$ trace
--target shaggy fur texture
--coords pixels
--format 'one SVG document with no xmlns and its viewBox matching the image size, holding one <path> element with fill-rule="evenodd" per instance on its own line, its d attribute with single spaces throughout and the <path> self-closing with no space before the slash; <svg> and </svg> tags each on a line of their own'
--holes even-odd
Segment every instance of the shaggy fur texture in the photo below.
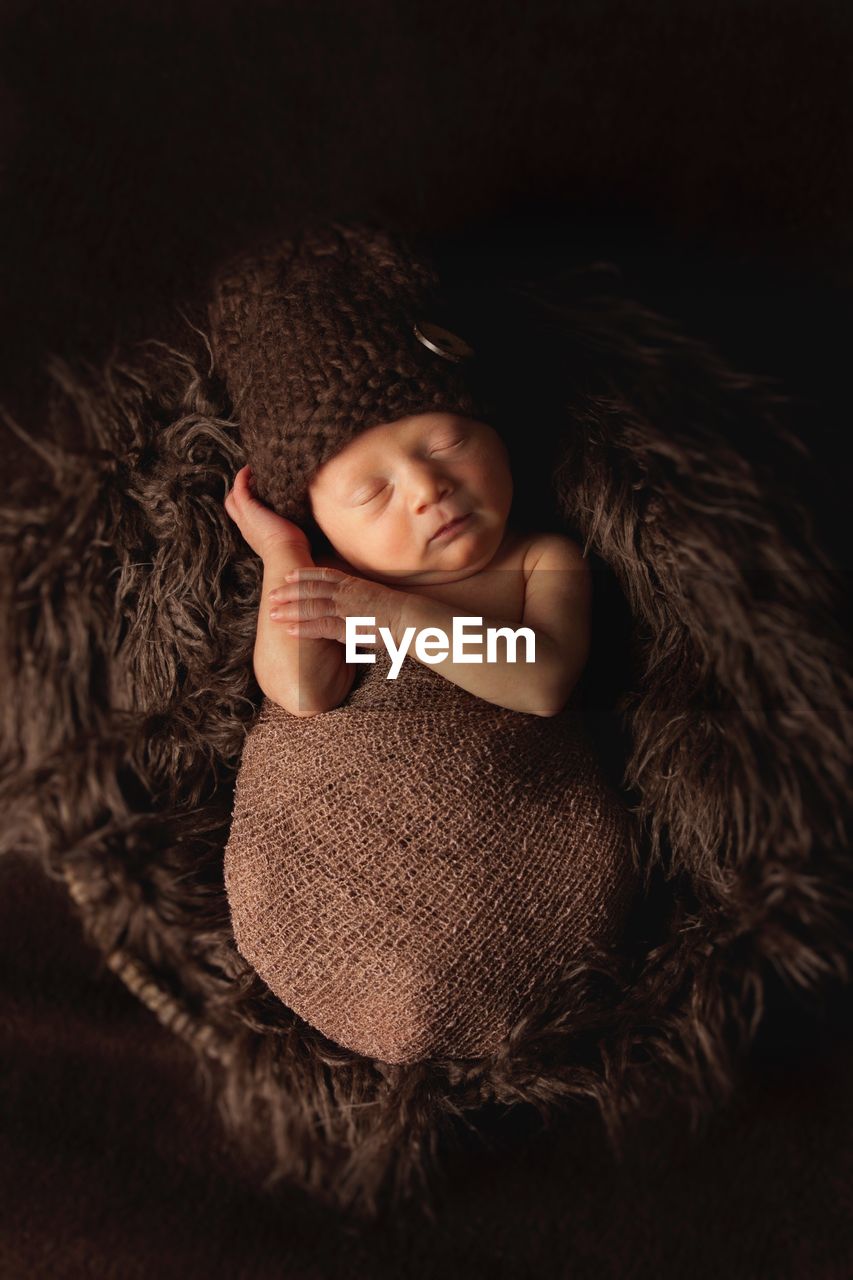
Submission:
<svg viewBox="0 0 853 1280">
<path fill-rule="evenodd" d="M 53 363 L 49 422 L 29 430 L 5 414 L 10 443 L 24 442 L 34 457 L 30 476 L 15 478 L 0 516 L 4 552 L 2 676 L 5 690 L 0 849 L 29 849 L 70 886 L 88 933 L 108 962 L 165 1023 L 196 1046 L 200 1073 L 252 1168 L 270 1185 L 291 1178 L 357 1212 L 372 1214 L 419 1188 L 425 1206 L 441 1144 L 485 1102 L 532 1105 L 546 1117 L 572 1102 L 593 1100 L 615 1145 L 631 1112 L 683 1105 L 694 1122 L 732 1091 L 738 1060 L 761 1022 L 769 987 L 778 982 L 816 998 L 830 980 L 849 978 L 851 893 L 845 859 L 850 720 L 836 576 L 814 541 L 794 485 L 808 454 L 783 426 L 785 402 L 766 381 L 735 374 L 708 348 L 632 301 L 598 292 L 569 305 L 539 297 L 528 302 L 574 372 L 559 404 L 556 452 L 539 457 L 530 478 L 558 526 L 580 535 L 630 622 L 629 658 L 617 681 L 589 677 L 589 712 L 640 822 L 646 898 L 618 949 L 569 970 L 488 1059 L 389 1066 L 337 1048 L 276 1000 L 235 949 L 221 876 L 241 744 L 262 702 L 251 664 L 261 565 L 240 539 L 221 505 L 242 456 L 238 432 L 202 332 L 192 326 L 185 353 L 154 341 L 93 371 Z M 620 608 L 598 620 L 602 645 Z"/>
</svg>

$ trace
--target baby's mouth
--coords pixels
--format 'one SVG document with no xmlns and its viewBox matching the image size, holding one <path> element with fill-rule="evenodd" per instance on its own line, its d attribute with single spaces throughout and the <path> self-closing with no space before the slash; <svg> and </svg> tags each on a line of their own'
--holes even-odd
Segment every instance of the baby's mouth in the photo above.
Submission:
<svg viewBox="0 0 853 1280">
<path fill-rule="evenodd" d="M 465 515 L 457 518 L 443 526 L 431 537 L 430 542 L 443 538 L 455 532 L 460 528 L 469 520 L 471 513 Z"/>
</svg>

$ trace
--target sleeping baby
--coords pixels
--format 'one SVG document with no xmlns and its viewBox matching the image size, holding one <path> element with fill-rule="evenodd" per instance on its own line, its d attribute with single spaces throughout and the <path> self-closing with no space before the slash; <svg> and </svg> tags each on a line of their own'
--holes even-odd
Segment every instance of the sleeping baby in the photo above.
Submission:
<svg viewBox="0 0 853 1280">
<path fill-rule="evenodd" d="M 322 466 L 308 484 L 315 520 L 334 550 L 314 564 L 305 532 L 261 504 L 253 494 L 250 467 L 240 469 L 225 507 L 265 566 L 254 662 L 258 683 L 269 698 L 296 716 L 316 715 L 341 704 L 351 689 L 359 667 L 345 661 L 346 618 L 370 617 L 396 648 L 428 627 L 449 636 L 454 617 L 482 618 L 482 627 L 528 628 L 535 635 L 534 659 L 521 663 L 509 645 L 502 656 L 481 654 L 479 662 L 434 658 L 433 670 L 460 687 L 501 707 L 543 716 L 555 715 L 566 704 L 587 659 L 590 631 L 590 588 L 587 564 L 577 544 L 562 535 L 522 533 L 507 527 L 513 489 L 507 451 L 496 431 L 485 423 L 444 413 L 416 415 L 364 431 Z M 421 647 L 408 645 L 406 652 L 417 658 Z"/>
<path fill-rule="evenodd" d="M 264 566 L 253 664 L 264 700 L 244 742 L 223 866 L 236 947 L 273 994 L 336 1047 L 391 1064 L 492 1054 L 532 1008 L 561 990 L 582 991 L 586 968 L 618 941 L 636 884 L 634 820 L 608 785 L 586 734 L 574 692 L 590 652 L 590 571 L 578 545 L 563 533 L 525 533 L 511 517 L 514 489 L 509 447 L 472 368 L 473 349 L 433 317 L 435 277 L 398 237 L 378 228 L 337 224 L 265 246 L 222 272 L 211 310 L 213 351 L 234 403 L 248 464 L 238 471 L 224 506 Z M 448 643 L 463 621 L 465 644 Z"/>
<path fill-rule="evenodd" d="M 417 415 L 367 429 L 323 465 L 308 484 L 313 513 L 332 550 L 313 565 L 307 538 L 298 526 L 264 507 L 253 494 L 250 468 L 240 469 L 225 507 L 264 564 L 264 576 L 254 661 L 266 708 L 248 740 L 225 864 L 236 934 L 244 953 L 289 1006 L 338 1043 L 387 1061 L 409 1061 L 439 1054 L 481 1055 L 507 1033 L 520 1001 L 593 937 L 602 942 L 630 885 L 627 826 L 617 801 L 599 775 L 578 719 L 566 706 L 588 656 L 591 582 L 579 546 L 562 535 L 523 534 L 507 526 L 513 484 L 505 446 L 489 424 L 444 413 Z M 397 684 L 388 687 L 389 659 L 378 653 L 368 679 L 353 686 L 364 667 L 345 661 L 346 618 L 370 618 L 399 648 L 408 629 L 450 632 L 459 614 L 498 627 L 528 627 L 535 636 L 534 661 L 510 663 L 509 646 L 478 663 L 441 658 L 412 679 L 410 650 Z M 286 947 L 269 947 L 277 922 L 291 932 Z M 520 960 L 537 937 L 536 966 Z M 551 944 L 541 949 L 537 935 L 551 925 Z M 354 893 L 361 894 L 362 910 L 353 916 Z"/>
</svg>

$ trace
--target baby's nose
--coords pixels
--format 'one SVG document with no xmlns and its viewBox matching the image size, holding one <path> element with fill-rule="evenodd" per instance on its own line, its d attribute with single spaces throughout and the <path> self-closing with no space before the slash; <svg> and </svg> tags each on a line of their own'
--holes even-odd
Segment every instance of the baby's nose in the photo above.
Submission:
<svg viewBox="0 0 853 1280">
<path fill-rule="evenodd" d="M 412 491 L 413 501 L 417 509 L 421 509 L 426 506 L 441 500 L 445 496 L 452 491 L 452 484 L 446 476 L 436 470 L 428 469 L 412 480 Z"/>
</svg>

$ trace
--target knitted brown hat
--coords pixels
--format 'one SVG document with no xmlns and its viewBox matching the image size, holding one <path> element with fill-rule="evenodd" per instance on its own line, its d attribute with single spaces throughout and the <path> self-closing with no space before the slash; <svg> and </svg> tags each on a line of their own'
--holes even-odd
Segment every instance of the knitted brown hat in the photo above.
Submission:
<svg viewBox="0 0 853 1280">
<path fill-rule="evenodd" d="M 214 355 L 238 416 L 245 453 L 255 475 L 258 497 L 277 512 L 306 528 L 314 527 L 307 489 L 311 474 L 365 428 L 423 412 L 452 412 L 483 420 L 492 408 L 469 374 L 478 357 L 465 335 L 448 326 L 454 315 L 433 268 L 417 258 L 399 234 L 372 225 L 331 223 L 306 228 L 296 235 L 266 241 L 254 251 L 240 254 L 215 275 L 209 311 Z"/>
</svg>

